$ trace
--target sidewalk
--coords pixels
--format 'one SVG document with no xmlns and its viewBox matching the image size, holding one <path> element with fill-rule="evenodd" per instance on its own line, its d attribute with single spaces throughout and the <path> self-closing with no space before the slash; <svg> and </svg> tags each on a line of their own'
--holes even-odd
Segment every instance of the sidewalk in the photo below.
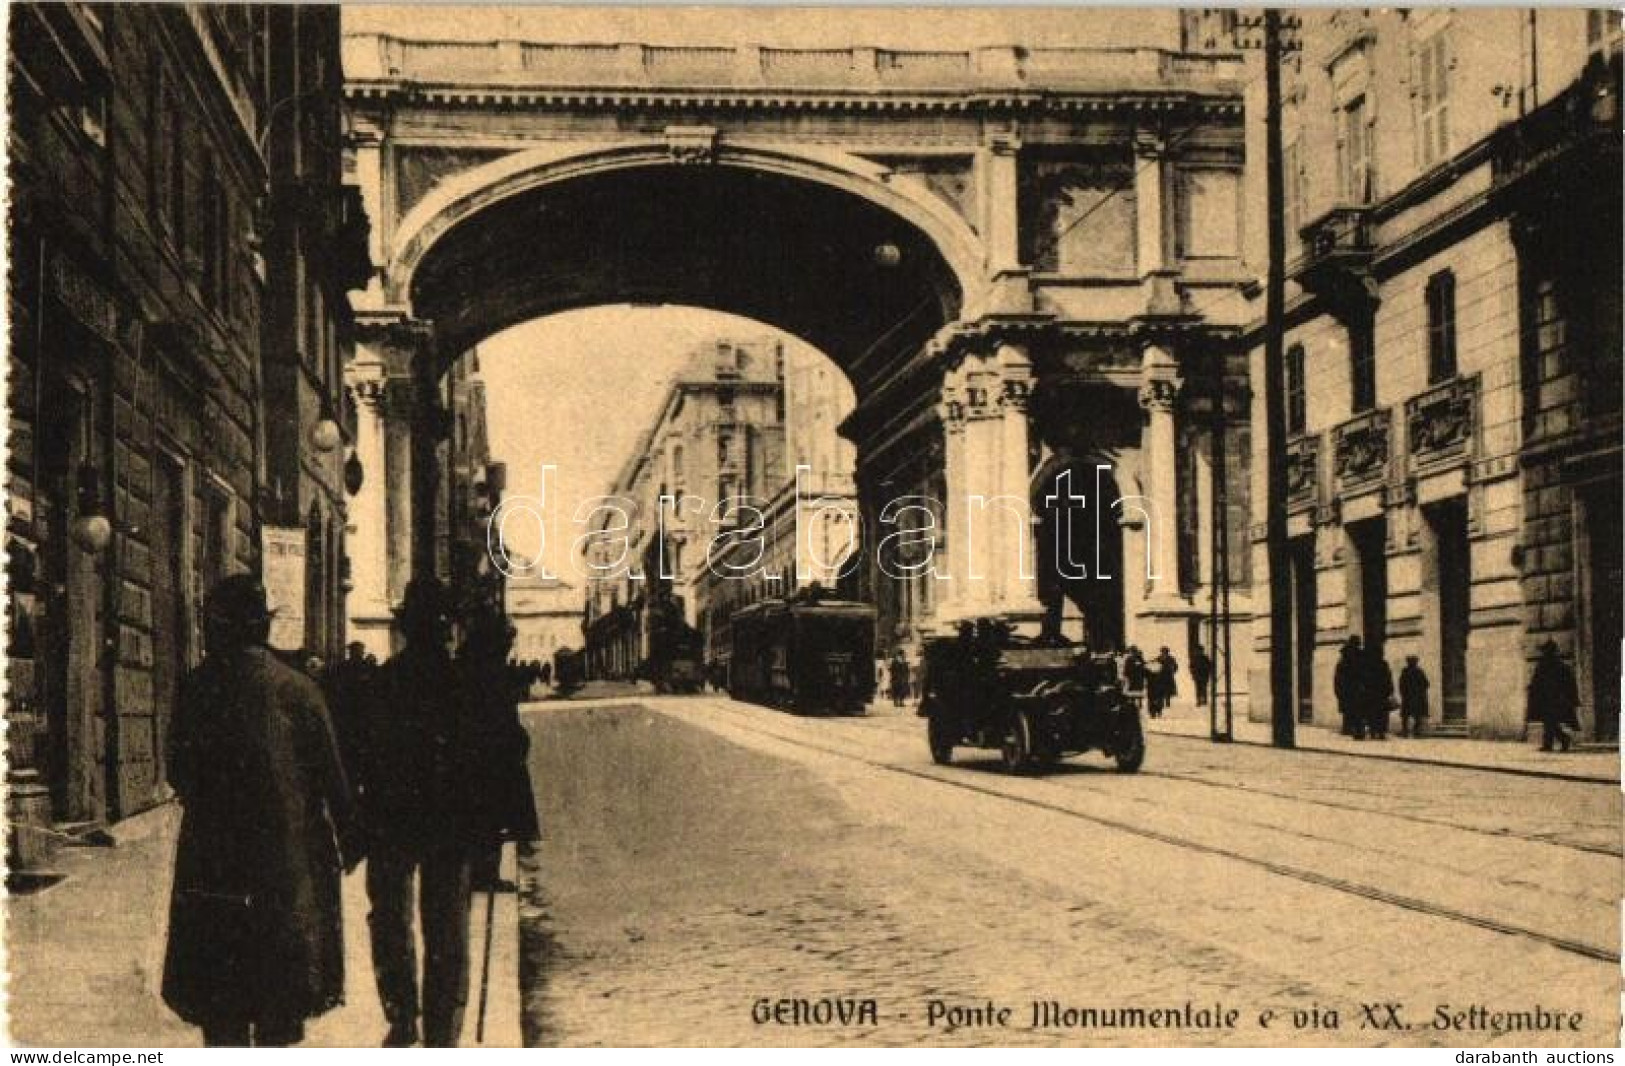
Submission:
<svg viewBox="0 0 1625 1066">
<path fill-rule="evenodd" d="M 8 1044 L 51 1047 L 200 1047 L 200 1031 L 178 1020 L 159 999 L 174 847 L 179 824 L 179 807 L 170 803 L 113 826 L 114 848 L 70 847 L 59 850 L 52 868 L 66 880 L 37 893 L 9 898 L 0 907 L 4 916 L 9 999 L 5 1002 L 5 1037 Z M 344 879 L 343 915 L 346 951 L 346 1004 L 307 1024 L 306 1047 L 376 1047 L 387 1029 L 372 982 L 363 867 Z M 517 971 L 519 929 L 514 895 L 497 895 L 485 1044 L 498 1047 L 520 1047 L 520 1000 Z M 474 1045 L 486 896 L 475 898 L 471 940 L 474 957 L 464 1045 Z M 504 854 L 504 877 L 514 877 L 512 847 Z"/>
<path fill-rule="evenodd" d="M 1575 750 L 1568 753 L 1542 753 L 1538 746 L 1539 729 L 1528 742 L 1442 737 L 1403 738 L 1391 731 L 1386 741 L 1358 741 L 1327 728 L 1299 723 L 1296 728 L 1296 747 L 1301 750 L 1548 777 L 1617 784 L 1620 780 L 1620 753 L 1616 750 Z M 1209 709 L 1187 701 L 1176 701 L 1161 719 L 1145 718 L 1147 730 L 1155 734 L 1210 740 Z M 1234 722 L 1235 743 L 1269 746 L 1272 741 L 1270 723 L 1249 721 L 1238 705 Z"/>
</svg>

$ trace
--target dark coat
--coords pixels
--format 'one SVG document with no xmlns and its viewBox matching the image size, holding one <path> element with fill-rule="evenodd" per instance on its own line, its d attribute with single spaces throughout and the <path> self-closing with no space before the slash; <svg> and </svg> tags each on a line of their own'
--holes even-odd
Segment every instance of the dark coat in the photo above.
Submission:
<svg viewBox="0 0 1625 1066">
<path fill-rule="evenodd" d="M 1154 660 L 1158 667 L 1151 679 L 1152 694 L 1165 701 L 1174 697 L 1178 691 L 1176 679 L 1179 668 L 1177 660 L 1170 654 L 1161 654 Z"/>
<path fill-rule="evenodd" d="M 1417 664 L 1409 664 L 1400 672 L 1399 687 L 1402 714 L 1408 717 L 1426 717 L 1428 709 L 1428 692 L 1431 684 L 1424 671 Z"/>
<path fill-rule="evenodd" d="M 469 781 L 466 776 L 464 701 L 459 669 L 453 659 L 441 649 L 415 649 L 408 646 L 379 667 L 373 700 L 367 710 L 360 759 L 360 805 L 362 819 L 368 838 L 400 848 L 439 846 L 472 839 Z"/>
<path fill-rule="evenodd" d="M 487 842 L 539 840 L 540 832 L 528 762 L 530 739 L 519 718 L 520 689 L 501 660 L 461 659 L 457 665 L 465 720 L 461 731 L 468 810 L 468 830 L 472 839 Z"/>
<path fill-rule="evenodd" d="M 1205 652 L 1199 651 L 1192 656 L 1190 665 L 1192 678 L 1199 687 L 1205 686 L 1212 675 L 1213 665 L 1209 656 Z"/>
<path fill-rule="evenodd" d="M 901 658 L 893 658 L 889 664 L 889 694 L 894 698 L 907 698 L 910 694 L 910 671 L 908 662 Z"/>
<path fill-rule="evenodd" d="M 1334 671 L 1334 692 L 1338 705 L 1340 715 L 1346 717 L 1357 712 L 1360 702 L 1361 675 L 1360 654 L 1351 646 L 1346 644 L 1340 655 Z"/>
<path fill-rule="evenodd" d="M 1579 728 L 1577 709 L 1579 703 L 1578 688 L 1574 673 L 1560 658 L 1544 657 L 1537 661 L 1529 686 L 1526 715 L 1527 720 Z"/>
<path fill-rule="evenodd" d="M 258 646 L 225 656 L 211 656 L 183 680 L 171 732 L 167 776 L 182 805 L 162 991 L 164 1001 L 186 1022 L 201 1025 L 225 1021 L 315 1017 L 343 1001 L 344 977 L 340 899 L 341 859 L 338 840 L 350 838 L 350 797 L 323 698 L 315 682 Z"/>
</svg>

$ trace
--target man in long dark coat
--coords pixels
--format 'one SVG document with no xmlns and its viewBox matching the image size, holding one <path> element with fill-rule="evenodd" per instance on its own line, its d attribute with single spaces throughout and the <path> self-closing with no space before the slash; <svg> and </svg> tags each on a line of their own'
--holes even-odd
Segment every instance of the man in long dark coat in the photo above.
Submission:
<svg viewBox="0 0 1625 1066">
<path fill-rule="evenodd" d="M 1406 657 L 1406 665 L 1401 671 L 1398 682 L 1400 697 L 1401 727 L 1400 736 L 1421 736 L 1424 722 L 1428 714 L 1428 697 L 1430 682 L 1425 672 L 1419 665 L 1419 656 L 1412 655 Z"/>
<path fill-rule="evenodd" d="M 373 964 L 380 998 L 390 1028 L 383 1041 L 386 1047 L 413 1045 L 421 1037 L 425 1046 L 455 1046 L 461 1033 L 469 980 L 469 921 L 472 860 L 477 852 L 471 828 L 464 706 L 457 667 L 450 653 L 451 621 L 444 588 L 434 579 L 416 579 L 408 585 L 397 621 L 404 643 L 400 651 L 381 666 L 361 756 L 361 806 L 368 837 L 367 884 Z M 417 880 L 418 912 L 426 957 L 420 994 L 413 910 L 413 880 Z"/>
<path fill-rule="evenodd" d="M 1207 705 L 1209 685 L 1213 672 L 1213 662 L 1200 643 L 1193 650 L 1190 667 L 1192 679 L 1196 690 L 1196 700 L 1198 707 Z"/>
<path fill-rule="evenodd" d="M 475 860 L 474 886 L 481 890 L 512 887 L 498 880 L 502 844 L 536 842 L 540 835 L 528 762 L 530 739 L 520 720 L 518 708 L 527 687 L 507 670 L 506 657 L 515 639 L 515 630 L 504 615 L 491 610 L 472 619 L 458 658 L 458 678 L 465 717 L 463 753 L 469 809 L 469 832 L 478 853 Z"/>
<path fill-rule="evenodd" d="M 303 1022 L 342 1002 L 344 987 L 340 842 L 352 840 L 350 795 L 321 693 L 313 680 L 273 655 L 265 645 L 270 622 L 264 589 L 254 577 L 239 574 L 213 588 L 205 605 L 207 656 L 181 685 L 169 742 L 168 778 L 184 809 L 177 848 L 162 996 L 180 1018 L 201 1027 L 210 1046 L 283 1046 L 303 1040 Z"/>
<path fill-rule="evenodd" d="M 1342 725 L 1341 734 L 1364 740 L 1366 725 L 1362 708 L 1363 668 L 1363 651 L 1359 635 L 1352 635 L 1346 641 L 1341 651 L 1334 672 L 1334 692 Z"/>
<path fill-rule="evenodd" d="M 1370 737 L 1377 740 L 1386 740 L 1392 708 L 1394 685 L 1391 669 L 1380 652 L 1374 649 L 1367 649 L 1364 655 L 1361 673 L 1361 692 L 1360 697 L 1365 727 Z"/>
<path fill-rule="evenodd" d="M 1579 704 L 1578 687 L 1574 673 L 1562 659 L 1556 642 L 1548 640 L 1542 647 L 1528 687 L 1526 720 L 1539 722 L 1543 725 L 1542 751 L 1551 752 L 1555 741 L 1566 753 L 1573 742 L 1566 729 L 1580 729 L 1577 709 Z"/>
</svg>

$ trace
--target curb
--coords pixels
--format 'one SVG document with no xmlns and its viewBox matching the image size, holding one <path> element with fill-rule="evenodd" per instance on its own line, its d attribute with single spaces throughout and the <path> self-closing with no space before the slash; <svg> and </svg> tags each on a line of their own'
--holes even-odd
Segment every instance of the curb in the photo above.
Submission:
<svg viewBox="0 0 1625 1066">
<path fill-rule="evenodd" d="M 1502 766 L 1463 762 L 1439 758 L 1426 758 L 1394 754 L 1300 746 L 1285 750 L 1293 752 L 1436 766 L 1457 769 L 1498 773 L 1582 783 L 1621 786 L 1620 778 L 1507 766 Z M 1154 730 L 1149 730 L 1160 737 L 1164 737 L 1213 743 L 1208 737 L 1180 732 Z M 1260 741 L 1236 738 L 1228 743 L 1275 749 L 1274 745 Z"/>
</svg>

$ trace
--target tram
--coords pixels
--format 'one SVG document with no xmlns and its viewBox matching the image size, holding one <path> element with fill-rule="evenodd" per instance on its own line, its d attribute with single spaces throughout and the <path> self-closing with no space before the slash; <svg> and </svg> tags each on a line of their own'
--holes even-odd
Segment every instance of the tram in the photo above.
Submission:
<svg viewBox="0 0 1625 1066">
<path fill-rule="evenodd" d="M 816 597 L 766 600 L 737 610 L 730 618 L 732 645 L 728 676 L 729 692 L 734 698 L 803 712 L 860 714 L 874 696 L 876 687 L 874 656 L 876 611 L 870 604 Z"/>
</svg>

